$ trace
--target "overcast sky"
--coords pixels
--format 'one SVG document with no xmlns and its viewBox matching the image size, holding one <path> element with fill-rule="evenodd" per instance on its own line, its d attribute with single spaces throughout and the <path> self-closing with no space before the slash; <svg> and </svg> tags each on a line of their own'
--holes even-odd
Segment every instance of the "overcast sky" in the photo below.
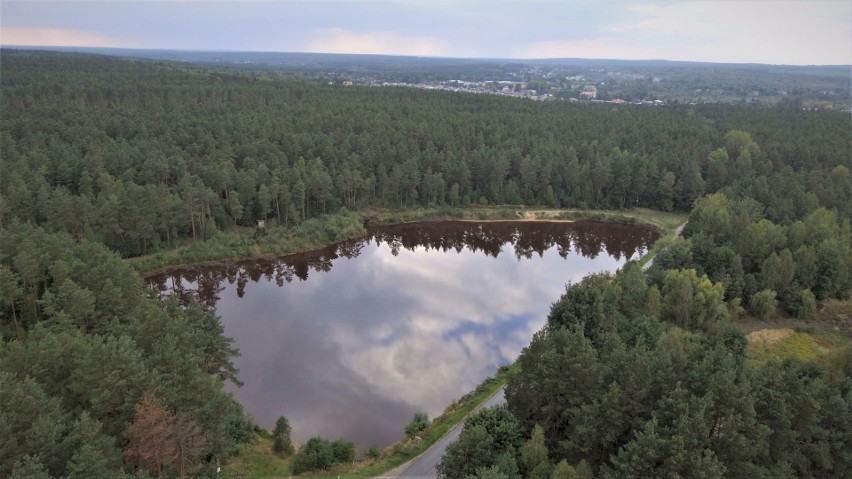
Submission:
<svg viewBox="0 0 852 479">
<path fill-rule="evenodd" d="M 557 0 L 469 0 L 209 1 L 131 1 L 127 0 L 91 1 L 0 0 L 0 43 L 7 45 L 87 46 L 163 49 L 362 53 L 455 57 L 655 59 L 786 64 L 852 64 L 852 4 L 849 0 L 807 1 L 762 0 L 695 1 Z"/>
</svg>

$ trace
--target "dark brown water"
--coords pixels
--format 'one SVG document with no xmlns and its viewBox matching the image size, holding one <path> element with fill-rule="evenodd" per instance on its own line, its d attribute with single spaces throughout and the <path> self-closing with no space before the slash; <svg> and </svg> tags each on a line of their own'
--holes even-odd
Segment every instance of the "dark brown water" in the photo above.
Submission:
<svg viewBox="0 0 852 479">
<path fill-rule="evenodd" d="M 162 293 L 196 297 L 218 311 L 227 335 L 232 337 L 243 355 L 235 360 L 245 387 L 231 389 L 258 423 L 270 429 L 280 414 L 289 418 L 295 439 L 302 442 L 313 436 L 350 439 L 362 446 L 388 444 L 402 437 L 404 427 L 418 410 L 426 411 L 432 418 L 503 365 L 512 362 L 544 322 L 551 304 L 558 299 L 568 281 L 578 281 L 590 272 L 615 271 L 627 260 L 640 258 L 657 238 L 657 232 L 643 227 L 608 223 L 432 222 L 372 228 L 367 238 L 282 258 L 188 268 L 149 278 L 150 285 Z"/>
</svg>

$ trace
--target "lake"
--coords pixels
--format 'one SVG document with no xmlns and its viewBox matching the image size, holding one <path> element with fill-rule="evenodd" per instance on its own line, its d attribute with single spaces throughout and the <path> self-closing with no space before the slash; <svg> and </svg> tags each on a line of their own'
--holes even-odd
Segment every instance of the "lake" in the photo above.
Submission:
<svg viewBox="0 0 852 479">
<path fill-rule="evenodd" d="M 244 387 L 227 386 L 259 425 L 270 429 L 281 414 L 289 419 L 295 440 L 302 443 L 313 436 L 354 440 L 359 446 L 387 445 L 404 436 L 403 429 L 417 411 L 426 411 L 432 419 L 503 365 L 511 363 L 544 324 L 551 304 L 561 296 L 567 283 L 578 281 L 591 272 L 614 271 L 628 260 L 643 256 L 658 237 L 658 232 L 643 226 L 586 221 L 582 222 L 426 222 L 369 228 L 368 237 L 286 257 L 178 269 L 148 278 L 148 283 L 162 294 L 193 296 L 209 307 L 215 307 L 226 332 L 243 354 L 235 360 Z"/>
</svg>

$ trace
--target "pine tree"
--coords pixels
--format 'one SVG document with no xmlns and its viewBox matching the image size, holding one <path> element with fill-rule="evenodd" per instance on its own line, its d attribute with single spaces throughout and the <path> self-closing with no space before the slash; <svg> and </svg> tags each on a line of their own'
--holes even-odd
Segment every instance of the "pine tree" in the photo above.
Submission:
<svg viewBox="0 0 852 479">
<path fill-rule="evenodd" d="M 156 474 L 159 477 L 164 477 L 173 467 L 179 459 L 179 447 L 173 433 L 173 427 L 177 420 L 175 413 L 167 409 L 163 399 L 150 392 L 146 392 L 135 408 L 135 420 L 127 425 L 128 444 L 124 452 L 125 457 L 134 468 Z"/>
</svg>

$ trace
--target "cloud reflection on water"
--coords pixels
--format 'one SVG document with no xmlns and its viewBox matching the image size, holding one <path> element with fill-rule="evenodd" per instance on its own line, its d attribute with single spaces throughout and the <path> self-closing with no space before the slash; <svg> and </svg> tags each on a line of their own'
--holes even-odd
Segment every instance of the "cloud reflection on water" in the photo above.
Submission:
<svg viewBox="0 0 852 479">
<path fill-rule="evenodd" d="M 297 441 L 318 435 L 332 439 L 343 437 L 364 445 L 386 445 L 402 436 L 403 427 L 419 409 L 434 417 L 448 404 L 463 395 L 502 365 L 511 362 L 543 324 L 551 304 L 559 297 L 568 281 L 577 281 L 590 272 L 615 270 L 629 257 L 642 253 L 655 237 L 638 228 L 615 230 L 614 237 L 636 237 L 611 251 L 616 254 L 575 254 L 564 246 L 505 243 L 506 232 L 477 229 L 463 233 L 485 241 L 483 248 L 458 248 L 456 233 L 437 234 L 420 247 L 404 234 L 337 248 L 285 269 L 276 264 L 259 271 L 250 264 L 215 272 L 205 271 L 183 272 L 175 281 L 185 289 L 212 292 L 227 335 L 232 336 L 243 355 L 235 361 L 245 386 L 233 392 L 262 426 L 270 428 L 280 414 L 289 418 Z M 588 235 L 597 236 L 591 245 L 602 245 L 600 224 L 591 233 L 575 224 L 572 242 L 590 241 Z M 159 278 L 159 289 L 167 289 L 165 279 Z"/>
</svg>

